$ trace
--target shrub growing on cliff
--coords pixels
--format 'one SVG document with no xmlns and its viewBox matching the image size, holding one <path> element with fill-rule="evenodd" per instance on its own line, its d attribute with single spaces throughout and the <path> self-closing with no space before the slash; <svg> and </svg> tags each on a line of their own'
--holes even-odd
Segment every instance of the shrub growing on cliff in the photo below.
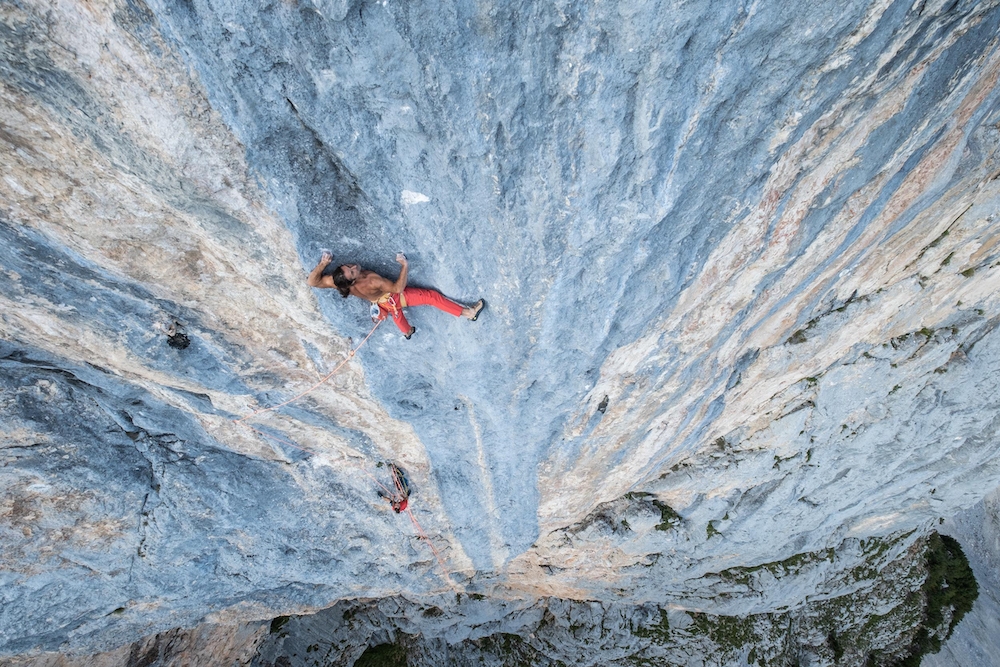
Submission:
<svg viewBox="0 0 1000 667">
<path fill-rule="evenodd" d="M 407 652 L 405 648 L 398 644 L 390 644 L 386 643 L 368 647 L 357 661 L 354 667 L 407 667 Z"/>
<path fill-rule="evenodd" d="M 932 533 L 928 540 L 925 556 L 928 573 L 922 589 L 926 604 L 922 621 L 906 655 L 895 663 L 895 667 L 918 667 L 924 654 L 939 652 L 941 646 L 940 629 L 945 620 L 945 609 L 951 609 L 951 616 L 945 637 L 950 637 L 957 624 L 972 607 L 978 595 L 978 586 L 970 566 L 958 542 L 950 537 Z"/>
</svg>

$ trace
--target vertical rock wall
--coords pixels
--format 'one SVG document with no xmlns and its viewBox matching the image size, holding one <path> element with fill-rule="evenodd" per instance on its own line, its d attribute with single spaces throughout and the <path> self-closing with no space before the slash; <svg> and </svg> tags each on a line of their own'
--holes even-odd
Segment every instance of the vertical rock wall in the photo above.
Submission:
<svg viewBox="0 0 1000 667">
<path fill-rule="evenodd" d="M 320 608 L 346 598 L 470 591 L 505 598 L 625 599 L 736 615 L 800 605 L 811 590 L 842 591 L 844 573 L 866 562 L 865 537 L 906 534 L 896 549 L 906 550 L 930 521 L 972 504 L 997 481 L 997 244 L 1000 9 L 995 2 L 710 3 L 706 2 L 552 3 L 131 0 L 85 3 L 20 0 L 2 5 L 0 334 L 4 501 L 0 651 L 109 646 L 203 619 L 221 623 Z M 363 303 L 306 289 L 302 278 L 323 249 L 391 275 L 396 250 L 408 253 L 412 284 L 434 286 L 461 302 L 486 297 L 489 309 L 475 325 L 425 308 L 412 310 L 413 341 L 383 325 L 352 359 L 347 354 L 370 330 Z M 399 461 L 414 479 L 414 522 L 392 514 L 375 493 L 385 459 Z M 832 550 L 838 559 L 807 557 L 783 586 L 759 574 L 733 584 L 717 574 Z M 303 400 L 240 424 L 233 421 L 305 391 L 343 361 L 343 370 Z M 166 344 L 171 325 L 191 340 L 183 350 Z"/>
<path fill-rule="evenodd" d="M 336 377 L 337 385 L 297 414 L 292 431 L 279 442 L 232 421 L 313 384 L 346 356 L 350 342 L 325 323 L 306 285 L 287 226 L 266 205 L 239 144 L 209 105 L 200 84 L 160 34 L 154 17 L 142 3 L 3 3 L 2 102 L 4 173 L 0 183 L 0 392 L 3 468 L 0 644 L 4 653 L 63 648 L 109 649 L 176 626 L 270 618 L 276 610 L 327 606 L 347 591 L 397 590 L 396 567 L 425 554 L 394 555 L 408 539 L 374 494 L 375 461 L 391 456 L 407 465 L 418 483 L 423 454 L 408 425 L 392 421 L 367 392 L 360 367 L 352 362 Z M 172 348 L 164 331 L 179 324 L 190 345 Z M 411 576 L 418 588 L 441 585 L 422 573 Z M 434 488 L 421 483 L 423 501 L 433 508 Z M 427 529 L 446 535 L 430 518 Z"/>
</svg>

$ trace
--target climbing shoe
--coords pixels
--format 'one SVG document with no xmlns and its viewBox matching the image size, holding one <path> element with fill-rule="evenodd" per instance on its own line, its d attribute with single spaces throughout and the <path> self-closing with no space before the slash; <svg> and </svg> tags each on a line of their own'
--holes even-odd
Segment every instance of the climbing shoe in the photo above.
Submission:
<svg viewBox="0 0 1000 667">
<path fill-rule="evenodd" d="M 479 299 L 477 303 L 472 306 L 475 312 L 473 316 L 469 320 L 475 322 L 484 309 L 486 304 L 484 299 Z"/>
</svg>

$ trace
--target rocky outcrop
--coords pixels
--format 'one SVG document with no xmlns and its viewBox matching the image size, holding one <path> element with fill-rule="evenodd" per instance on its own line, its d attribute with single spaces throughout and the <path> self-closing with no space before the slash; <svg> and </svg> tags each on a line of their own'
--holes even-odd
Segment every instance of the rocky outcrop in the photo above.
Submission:
<svg viewBox="0 0 1000 667">
<path fill-rule="evenodd" d="M 843 571 L 844 579 L 829 587 L 812 582 L 809 596 L 794 608 L 736 617 L 707 614 L 672 606 L 661 607 L 609 601 L 536 600 L 500 601 L 475 595 L 444 602 L 443 609 L 427 600 L 418 602 L 400 598 L 342 603 L 314 615 L 274 621 L 253 663 L 257 667 L 324 665 L 551 665 L 827 665 L 856 666 L 901 664 L 911 654 L 920 662 L 919 639 L 947 635 L 958 605 L 935 602 L 937 590 L 927 588 L 930 555 L 942 538 L 936 534 L 901 549 L 902 535 L 849 545 L 867 556 L 865 565 Z M 754 579 L 775 587 L 801 587 L 806 573 L 817 563 L 837 563 L 838 555 L 832 550 L 819 554 L 806 554 L 781 562 L 724 571 L 718 577 L 730 583 Z M 963 555 L 948 563 L 949 569 L 969 571 Z M 942 591 L 959 584 L 958 577 L 946 578 Z"/>
<path fill-rule="evenodd" d="M 254 623 L 242 625 L 219 625 L 205 624 L 191 630 L 176 629 L 148 637 L 105 653 L 89 655 L 78 655 L 49 652 L 31 656 L 17 657 L 1 661 L 5 667 L 128 667 L 210 667 L 217 665 L 244 665 L 249 664 L 262 641 L 267 635 L 269 624 Z"/>
<path fill-rule="evenodd" d="M 801 609 L 819 589 L 832 598 L 853 592 L 845 574 L 867 562 L 859 543 L 902 534 L 908 550 L 940 519 L 972 505 L 997 484 L 998 266 L 1000 11 L 996 2 L 708 3 L 242 2 L 238 0 L 21 0 L 0 6 L 0 140 L 5 160 L 0 186 L 0 452 L 2 456 L 0 653 L 107 650 L 171 628 L 258 621 L 323 609 L 345 600 L 485 596 L 502 612 L 507 600 L 584 600 L 741 618 Z M 307 288 L 303 279 L 323 249 L 390 275 L 399 249 L 411 258 L 410 280 L 468 303 L 483 295 L 489 308 L 476 324 L 415 308 L 410 342 L 385 324 L 371 333 L 364 304 Z M 413 486 L 412 515 L 394 515 L 377 493 L 389 459 L 406 469 Z M 776 586 L 764 565 L 800 561 L 794 577 Z"/>
<path fill-rule="evenodd" d="M 951 637 L 943 646 L 939 654 L 926 656 L 922 665 L 926 667 L 967 666 L 996 663 L 1000 658 L 1000 580 L 998 564 L 1000 560 L 1000 489 L 996 489 L 973 507 L 945 522 L 942 528 L 961 542 L 973 569 L 979 586 L 980 593 L 971 611 L 955 629 Z"/>
</svg>

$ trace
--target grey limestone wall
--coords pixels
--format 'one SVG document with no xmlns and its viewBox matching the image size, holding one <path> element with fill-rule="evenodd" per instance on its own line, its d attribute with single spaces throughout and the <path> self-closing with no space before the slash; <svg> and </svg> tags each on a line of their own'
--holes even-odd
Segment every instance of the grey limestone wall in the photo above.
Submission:
<svg viewBox="0 0 1000 667">
<path fill-rule="evenodd" d="M 998 267 L 1000 12 L 996 2 L 552 2 L 243 0 L 11 0 L 0 5 L 0 387 L 1 653 L 105 650 L 170 628 L 257 621 L 323 609 L 343 600 L 466 595 L 608 601 L 738 616 L 796 609 L 819 590 L 832 597 L 853 591 L 848 575 L 872 559 L 869 540 L 902 535 L 892 555 L 909 548 L 939 519 L 975 504 L 997 481 Z M 485 297 L 488 309 L 475 324 L 426 308 L 411 308 L 412 341 L 385 324 L 352 356 L 370 329 L 365 303 L 304 285 L 323 248 L 394 278 L 396 251 L 410 257 L 410 280 L 466 303 Z M 413 515 L 394 515 L 376 493 L 389 459 L 406 468 L 414 484 Z M 769 566 L 798 564 L 779 586 Z M 167 344 L 171 329 L 187 336 L 187 348 Z M 280 410 L 256 413 L 309 390 Z M 735 581 L 722 573 L 761 567 Z"/>
</svg>

